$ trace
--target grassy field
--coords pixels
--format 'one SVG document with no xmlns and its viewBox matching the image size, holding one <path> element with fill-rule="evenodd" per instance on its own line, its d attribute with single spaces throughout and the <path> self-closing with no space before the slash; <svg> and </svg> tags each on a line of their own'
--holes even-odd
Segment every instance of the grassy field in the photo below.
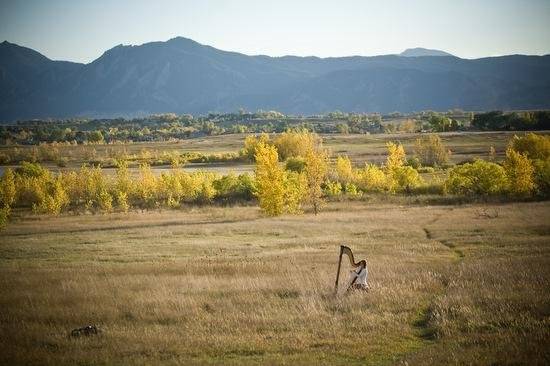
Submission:
<svg viewBox="0 0 550 366">
<path fill-rule="evenodd" d="M 550 364 L 550 202 L 447 206 L 405 205 L 347 201 L 330 203 L 321 214 L 264 218 L 257 207 L 190 207 L 176 211 L 154 211 L 123 214 L 44 217 L 14 212 L 14 220 L 0 236 L 0 364 L 72 365 L 77 364 L 274 364 L 377 365 L 403 364 L 540 365 Z M 340 243 L 351 246 L 358 258 L 368 258 L 371 292 L 332 296 Z M 76 339 L 67 337 L 72 328 L 96 323 L 102 331 L 100 335 Z"/>
</svg>

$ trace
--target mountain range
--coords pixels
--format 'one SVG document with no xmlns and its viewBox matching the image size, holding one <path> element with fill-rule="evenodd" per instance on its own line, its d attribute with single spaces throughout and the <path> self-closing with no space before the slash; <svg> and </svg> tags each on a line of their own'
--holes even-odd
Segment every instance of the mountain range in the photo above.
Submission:
<svg viewBox="0 0 550 366">
<path fill-rule="evenodd" d="M 254 56 L 224 51 L 181 37 L 164 42 L 152 42 L 137 46 L 116 46 L 91 63 L 86 64 L 51 60 L 36 51 L 5 41 L 0 44 L 0 121 L 37 118 L 94 117 L 129 117 L 167 112 L 201 114 L 211 112 L 235 111 L 241 108 L 253 111 L 260 109 L 306 115 L 338 110 L 360 112 L 378 112 L 462 109 L 469 110 L 550 109 L 550 55 L 540 56 L 515 55 L 474 59 L 462 59 L 437 50 L 410 49 L 399 55 L 335 57 L 326 58 L 286 56 L 282 57 Z"/>
</svg>

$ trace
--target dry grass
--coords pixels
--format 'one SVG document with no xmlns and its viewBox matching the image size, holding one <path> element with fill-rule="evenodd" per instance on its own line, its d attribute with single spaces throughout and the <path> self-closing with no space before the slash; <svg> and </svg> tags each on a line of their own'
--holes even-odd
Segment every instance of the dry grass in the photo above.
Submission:
<svg viewBox="0 0 550 366">
<path fill-rule="evenodd" d="M 39 217 L 22 215 L 14 220 L 0 238 L 0 364 L 323 364 L 396 364 L 406 361 L 412 364 L 547 364 L 549 360 L 550 207 L 548 203 L 521 203 L 492 206 L 500 211 L 497 218 L 479 217 L 479 206 L 423 206 L 343 202 L 330 204 L 319 216 L 310 215 L 263 218 L 256 207 L 209 207 L 172 211 L 86 216 Z M 359 256 L 368 258 L 372 291 L 334 298 L 332 294 L 339 244 L 349 244 Z M 80 339 L 68 338 L 71 329 L 91 323 L 103 329 L 101 335 Z"/>
</svg>

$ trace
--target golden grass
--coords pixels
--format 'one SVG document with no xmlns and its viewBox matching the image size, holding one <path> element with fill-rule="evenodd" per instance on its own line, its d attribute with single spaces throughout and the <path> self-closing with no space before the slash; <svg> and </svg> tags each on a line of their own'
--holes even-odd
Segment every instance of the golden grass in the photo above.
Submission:
<svg viewBox="0 0 550 366">
<path fill-rule="evenodd" d="M 491 206 L 500 213 L 493 220 L 479 215 L 480 205 L 454 206 L 423 206 L 353 202 L 330 203 L 322 214 L 263 218 L 256 207 L 209 207 L 121 214 L 48 217 L 17 215 L 0 239 L 0 364 L 273 364 L 396 364 L 407 361 L 411 364 L 544 364 L 549 362 L 550 207 L 548 203 L 520 203 Z M 332 291 L 340 243 L 351 246 L 358 257 L 368 257 L 372 291 L 333 298 Z M 71 329 L 87 324 L 97 324 L 103 332 L 99 335 L 75 340 L 67 337 Z"/>
</svg>

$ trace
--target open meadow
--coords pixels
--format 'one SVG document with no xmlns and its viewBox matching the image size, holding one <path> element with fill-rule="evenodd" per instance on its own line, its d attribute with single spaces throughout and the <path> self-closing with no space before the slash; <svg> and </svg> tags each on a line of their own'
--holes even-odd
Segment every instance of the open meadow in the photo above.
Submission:
<svg viewBox="0 0 550 366">
<path fill-rule="evenodd" d="M 378 203 L 359 200 L 329 203 L 319 215 L 264 217 L 257 206 L 188 206 L 183 209 L 91 215 L 63 214 L 55 217 L 14 212 L 12 221 L 0 237 L 0 365 L 142 364 L 170 365 L 181 364 L 273 364 L 386 365 L 397 364 L 544 365 L 550 363 L 550 204 L 546 202 L 436 206 L 406 202 Z M 370 291 L 332 295 L 340 244 L 352 246 L 357 259 L 368 259 Z M 95 323 L 102 332 L 97 336 L 70 338 L 71 329 Z"/>
</svg>

